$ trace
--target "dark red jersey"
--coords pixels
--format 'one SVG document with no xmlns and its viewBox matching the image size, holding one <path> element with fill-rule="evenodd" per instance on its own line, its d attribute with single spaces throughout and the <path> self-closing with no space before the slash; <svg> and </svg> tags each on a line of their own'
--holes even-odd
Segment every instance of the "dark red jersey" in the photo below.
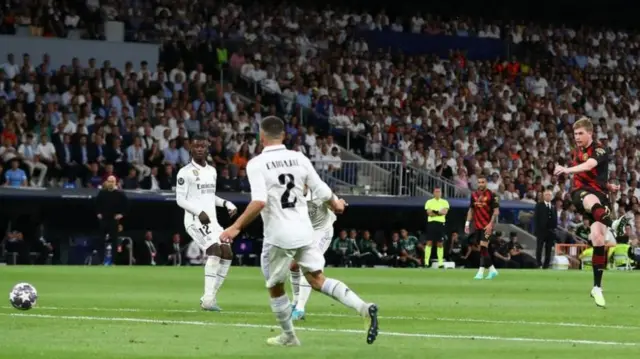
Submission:
<svg viewBox="0 0 640 359">
<path fill-rule="evenodd" d="M 473 192 L 471 196 L 470 208 L 473 208 L 473 222 L 476 230 L 484 229 L 490 222 L 495 208 L 499 208 L 499 197 L 486 188 L 484 191 L 478 190 Z"/>
<path fill-rule="evenodd" d="M 593 141 L 591 145 L 585 148 L 576 148 L 573 152 L 572 156 L 573 166 L 581 164 L 587 161 L 591 158 L 597 161 L 597 165 L 589 171 L 573 174 L 573 190 L 584 189 L 600 192 L 606 192 L 608 179 L 609 152 L 607 148 L 603 146 L 600 142 Z"/>
</svg>

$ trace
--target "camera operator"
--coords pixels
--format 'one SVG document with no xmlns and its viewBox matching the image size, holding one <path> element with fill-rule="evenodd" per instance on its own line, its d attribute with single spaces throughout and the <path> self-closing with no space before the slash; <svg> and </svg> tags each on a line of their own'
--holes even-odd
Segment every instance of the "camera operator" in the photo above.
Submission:
<svg viewBox="0 0 640 359">
<path fill-rule="evenodd" d="M 123 217 L 128 205 L 128 202 L 125 193 L 117 189 L 116 180 L 115 176 L 109 176 L 105 182 L 103 188 L 99 193 L 96 200 L 97 217 L 100 222 L 101 233 L 106 234 L 105 241 L 110 241 L 111 250 L 115 250 L 118 246 L 118 226 L 119 222 Z M 105 256 L 105 265 L 111 265 L 111 259 Z"/>
</svg>

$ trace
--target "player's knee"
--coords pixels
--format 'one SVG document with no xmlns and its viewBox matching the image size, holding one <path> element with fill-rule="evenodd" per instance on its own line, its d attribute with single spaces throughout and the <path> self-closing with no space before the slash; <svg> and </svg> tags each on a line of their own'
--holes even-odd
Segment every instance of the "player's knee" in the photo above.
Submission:
<svg viewBox="0 0 640 359">
<path fill-rule="evenodd" d="M 426 242 L 426 246 L 432 246 L 433 242 L 429 240 L 429 241 Z"/>
<path fill-rule="evenodd" d="M 222 256 L 222 252 L 220 244 L 216 243 L 207 248 L 206 253 L 209 256 L 213 256 L 220 257 Z"/>
<path fill-rule="evenodd" d="M 312 288 L 317 291 L 321 291 L 322 287 L 324 283 L 325 279 L 324 275 L 322 271 L 316 271 L 314 272 L 309 272 L 305 273 L 305 277 L 307 281 Z"/>
<path fill-rule="evenodd" d="M 437 243 L 437 247 L 442 248 L 443 246 L 443 242 L 441 241 Z"/>
<path fill-rule="evenodd" d="M 220 246 L 219 245 L 221 253 L 220 258 L 228 260 L 232 260 L 233 258 L 233 252 L 231 246 L 228 244 L 222 244 Z"/>
</svg>

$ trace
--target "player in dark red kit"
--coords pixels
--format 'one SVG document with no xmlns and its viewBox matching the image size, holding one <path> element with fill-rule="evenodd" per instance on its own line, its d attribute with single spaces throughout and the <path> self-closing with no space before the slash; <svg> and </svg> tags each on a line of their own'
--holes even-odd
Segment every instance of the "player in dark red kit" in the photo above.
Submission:
<svg viewBox="0 0 640 359">
<path fill-rule="evenodd" d="M 471 198 L 470 207 L 467 216 L 467 220 L 465 224 L 465 233 L 470 234 L 470 225 L 472 220 L 475 228 L 473 235 L 475 242 L 479 244 L 481 254 L 480 267 L 474 279 L 492 279 L 496 277 L 498 273 L 493 264 L 489 248 L 489 241 L 493 232 L 493 227 L 499 215 L 499 198 L 491 191 L 487 189 L 487 178 L 481 175 L 478 179 L 478 190 L 472 193 Z M 485 269 L 489 269 L 488 275 L 484 277 Z"/>
<path fill-rule="evenodd" d="M 591 292 L 597 306 L 604 307 L 606 303 L 601 290 L 603 272 L 606 266 L 606 253 L 605 244 L 607 236 L 608 227 L 612 229 L 616 238 L 622 235 L 628 219 L 624 216 L 614 221 L 609 206 L 608 192 L 618 192 L 619 186 L 608 183 L 609 150 L 593 138 L 593 124 L 589 118 L 584 117 L 573 124 L 574 136 L 577 147 L 572 155 L 572 167 L 555 166 L 554 175 L 573 174 L 573 189 L 571 194 L 572 202 L 583 216 L 591 220 L 591 227 L 590 239 L 593 245 L 592 264 L 594 276 L 594 286 Z"/>
</svg>

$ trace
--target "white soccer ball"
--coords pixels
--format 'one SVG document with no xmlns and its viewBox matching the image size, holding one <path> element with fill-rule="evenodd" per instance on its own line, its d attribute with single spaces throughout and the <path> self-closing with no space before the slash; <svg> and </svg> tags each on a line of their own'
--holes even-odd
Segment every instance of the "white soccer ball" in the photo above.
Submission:
<svg viewBox="0 0 640 359">
<path fill-rule="evenodd" d="M 34 307 L 36 303 L 38 296 L 37 291 L 34 286 L 28 283 L 19 283 L 14 286 L 11 291 L 9 295 L 9 299 L 12 306 L 17 309 L 22 310 L 28 310 Z"/>
</svg>

